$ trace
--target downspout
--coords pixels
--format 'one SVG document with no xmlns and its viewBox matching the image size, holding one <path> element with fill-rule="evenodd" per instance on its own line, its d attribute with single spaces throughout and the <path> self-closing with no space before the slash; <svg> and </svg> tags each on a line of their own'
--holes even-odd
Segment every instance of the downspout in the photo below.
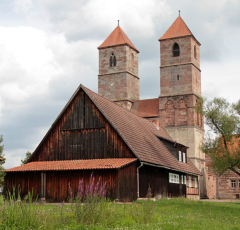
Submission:
<svg viewBox="0 0 240 230">
<path fill-rule="evenodd" d="M 201 176 L 202 175 L 198 176 L 198 189 L 199 199 L 200 201 L 200 184 Z"/>
<path fill-rule="evenodd" d="M 142 161 L 141 164 L 137 169 L 137 198 L 139 198 L 139 170 L 143 165 Z"/>
</svg>

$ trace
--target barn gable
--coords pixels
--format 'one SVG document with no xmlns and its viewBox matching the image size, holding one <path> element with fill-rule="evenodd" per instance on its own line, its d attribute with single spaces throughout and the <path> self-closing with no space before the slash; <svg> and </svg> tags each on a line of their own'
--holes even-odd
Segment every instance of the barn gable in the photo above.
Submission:
<svg viewBox="0 0 240 230">
<path fill-rule="evenodd" d="M 89 97 L 80 86 L 56 120 L 29 160 L 29 162 L 36 161 L 48 161 L 67 160 L 86 159 L 119 158 L 130 158 L 135 157 L 128 147 L 109 123 Z"/>
</svg>

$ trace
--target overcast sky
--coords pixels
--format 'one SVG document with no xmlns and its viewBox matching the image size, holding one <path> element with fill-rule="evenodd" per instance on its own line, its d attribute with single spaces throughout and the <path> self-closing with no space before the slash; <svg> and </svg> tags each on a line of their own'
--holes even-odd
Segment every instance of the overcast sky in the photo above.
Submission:
<svg viewBox="0 0 240 230">
<path fill-rule="evenodd" d="M 240 31 L 240 0 L 203 0 L 199 1 L 187 0 L 89 0 L 1 0 L 0 5 L 0 133 L 4 138 L 4 153 L 7 160 L 4 167 L 8 168 L 20 165 L 27 151 L 33 152 L 49 128 L 80 83 L 97 93 L 98 57 L 98 52 L 97 48 L 117 26 L 118 19 L 121 27 L 139 51 L 139 70 L 141 99 L 158 97 L 160 93 L 160 60 L 158 39 L 164 34 L 178 16 L 178 10 L 181 10 L 181 16 L 201 45 L 202 95 L 210 99 L 217 96 L 225 97 L 233 103 L 239 99 L 240 78 L 238 69 L 240 64 L 240 47 L 239 43 Z"/>
</svg>

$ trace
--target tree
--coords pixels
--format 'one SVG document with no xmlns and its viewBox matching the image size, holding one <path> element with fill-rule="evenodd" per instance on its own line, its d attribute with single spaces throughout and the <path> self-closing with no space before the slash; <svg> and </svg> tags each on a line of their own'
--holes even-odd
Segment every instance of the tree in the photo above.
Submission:
<svg viewBox="0 0 240 230">
<path fill-rule="evenodd" d="M 4 157 L 3 150 L 4 146 L 2 145 L 1 144 L 3 141 L 3 137 L 1 134 L 0 137 L 0 165 L 3 165 L 4 164 L 6 159 Z"/>
<path fill-rule="evenodd" d="M 31 152 L 28 151 L 26 154 L 25 158 L 22 160 L 21 158 L 22 165 L 26 164 L 31 155 Z"/>
<path fill-rule="evenodd" d="M 0 184 L 2 184 L 4 181 L 5 172 L 3 171 L 5 170 L 3 166 L 2 166 L 5 162 L 6 159 L 4 157 L 3 150 L 4 146 L 2 145 L 1 144 L 3 141 L 3 137 L 4 136 L 0 135 Z"/>
<path fill-rule="evenodd" d="M 197 104 L 196 109 L 199 114 L 203 115 L 205 119 L 205 123 L 210 129 L 207 135 L 205 135 L 204 141 L 201 147 L 202 151 L 204 152 L 211 158 L 213 170 L 220 175 L 229 170 L 233 171 L 240 176 L 240 100 L 234 104 L 229 103 L 226 99 L 222 98 L 215 98 L 212 100 L 203 102 L 203 100 Z"/>
</svg>

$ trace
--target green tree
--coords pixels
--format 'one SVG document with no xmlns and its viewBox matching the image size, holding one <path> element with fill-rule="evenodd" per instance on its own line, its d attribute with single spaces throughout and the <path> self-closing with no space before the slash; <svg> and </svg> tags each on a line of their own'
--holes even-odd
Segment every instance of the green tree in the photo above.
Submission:
<svg viewBox="0 0 240 230">
<path fill-rule="evenodd" d="M 1 144 L 3 141 L 3 137 L 1 134 L 0 137 L 0 165 L 3 165 L 4 164 L 6 159 L 4 157 L 3 150 L 4 146 L 2 145 Z"/>
<path fill-rule="evenodd" d="M 198 103 L 196 107 L 197 111 L 205 117 L 205 123 L 210 129 L 205 136 L 204 141 L 201 147 L 203 152 L 204 152 L 211 158 L 212 162 L 212 167 L 216 173 L 222 174 L 228 170 L 232 171 L 239 175 L 240 175 L 240 126 L 240 100 L 234 104 L 229 103 L 226 99 L 222 98 L 215 98 L 212 100 L 203 102 L 203 100 Z"/>
<path fill-rule="evenodd" d="M 3 137 L 1 134 L 0 137 L 0 184 L 3 184 L 4 180 L 5 173 L 4 170 L 5 170 L 3 166 L 2 166 L 5 162 L 6 159 L 4 157 L 3 150 L 4 146 L 2 145 L 1 144 L 3 141 Z"/>
<path fill-rule="evenodd" d="M 21 158 L 22 165 L 26 164 L 32 153 L 28 151 L 26 154 L 25 158 L 22 160 Z"/>
</svg>

